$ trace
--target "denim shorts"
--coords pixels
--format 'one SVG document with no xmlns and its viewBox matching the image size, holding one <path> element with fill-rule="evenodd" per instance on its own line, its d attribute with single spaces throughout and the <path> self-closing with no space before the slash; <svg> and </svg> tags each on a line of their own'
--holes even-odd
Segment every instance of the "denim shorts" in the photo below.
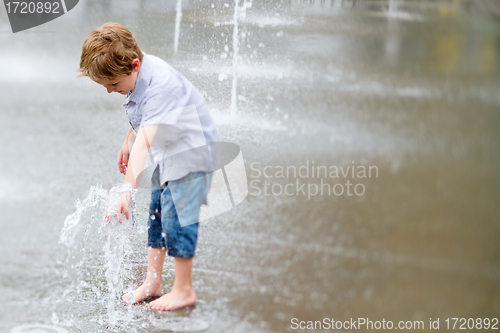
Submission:
<svg viewBox="0 0 500 333">
<path fill-rule="evenodd" d="M 183 257 L 190 258 L 194 257 L 198 233 L 200 207 L 202 203 L 206 203 L 206 199 L 211 183 L 211 173 L 207 174 L 203 172 L 190 173 L 181 179 L 167 182 L 166 188 L 161 188 L 153 187 L 151 195 L 150 212 L 148 220 L 148 247 L 159 248 L 166 247 L 169 255 L 175 257 Z"/>
</svg>

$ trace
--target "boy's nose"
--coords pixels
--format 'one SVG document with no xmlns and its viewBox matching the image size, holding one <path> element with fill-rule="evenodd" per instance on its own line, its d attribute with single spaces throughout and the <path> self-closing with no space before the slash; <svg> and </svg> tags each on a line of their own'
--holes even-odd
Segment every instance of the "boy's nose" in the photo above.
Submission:
<svg viewBox="0 0 500 333">
<path fill-rule="evenodd" d="M 108 93 L 109 93 L 113 92 L 113 88 L 109 87 L 106 88 Z"/>
</svg>

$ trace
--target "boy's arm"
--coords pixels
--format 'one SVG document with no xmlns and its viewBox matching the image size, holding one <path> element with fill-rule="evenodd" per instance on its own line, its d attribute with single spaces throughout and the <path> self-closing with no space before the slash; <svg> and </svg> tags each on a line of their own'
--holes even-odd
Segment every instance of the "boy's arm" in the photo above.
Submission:
<svg viewBox="0 0 500 333">
<path fill-rule="evenodd" d="M 132 148 L 128 162 L 124 183 L 131 183 L 132 188 L 136 189 L 145 166 L 146 160 L 148 155 L 148 151 L 154 139 L 158 126 L 149 126 L 140 128 Z M 123 194 L 117 211 L 124 214 L 127 219 L 129 218 L 129 209 L 131 201 L 130 192 L 126 190 Z M 120 221 L 119 215 L 118 217 Z"/>
<path fill-rule="evenodd" d="M 129 156 L 135 140 L 135 135 L 132 130 L 132 128 L 129 128 L 129 129 L 124 142 L 120 150 L 119 154 L 118 163 L 118 167 L 120 172 L 125 175 L 127 167 Z"/>
<path fill-rule="evenodd" d="M 140 129 L 138 133 L 131 151 L 127 167 L 124 183 L 131 183 L 132 188 L 136 189 L 145 166 L 146 160 L 148 155 L 148 151 L 155 137 L 158 126 L 147 126 Z"/>
</svg>

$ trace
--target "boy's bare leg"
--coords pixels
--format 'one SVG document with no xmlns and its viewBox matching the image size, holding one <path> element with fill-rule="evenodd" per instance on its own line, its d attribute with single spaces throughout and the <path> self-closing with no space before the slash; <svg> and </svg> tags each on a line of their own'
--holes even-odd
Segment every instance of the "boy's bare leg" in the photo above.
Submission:
<svg viewBox="0 0 500 333">
<path fill-rule="evenodd" d="M 144 283 L 137 289 L 133 293 L 133 297 L 135 299 L 131 302 L 134 303 L 139 302 L 153 296 L 160 296 L 162 291 L 162 287 L 161 278 L 166 251 L 166 248 L 154 248 L 148 247 L 148 266 L 146 279 Z M 126 293 L 122 297 L 124 301 L 129 302 L 130 300 L 130 294 Z"/>
<path fill-rule="evenodd" d="M 196 302 L 196 294 L 192 286 L 191 276 L 193 260 L 192 258 L 188 258 L 174 257 L 175 274 L 174 285 L 171 291 L 155 301 L 150 303 L 151 309 L 165 311 L 172 310 L 193 304 Z"/>
</svg>

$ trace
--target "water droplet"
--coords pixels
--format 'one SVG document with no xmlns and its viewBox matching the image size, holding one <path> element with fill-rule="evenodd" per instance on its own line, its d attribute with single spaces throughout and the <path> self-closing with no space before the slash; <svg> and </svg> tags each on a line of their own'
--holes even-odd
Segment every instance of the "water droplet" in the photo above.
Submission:
<svg viewBox="0 0 500 333">
<path fill-rule="evenodd" d="M 59 323 L 59 319 L 57 314 L 55 313 L 56 312 L 52 313 L 52 322 L 53 324 L 57 324 Z"/>
</svg>

